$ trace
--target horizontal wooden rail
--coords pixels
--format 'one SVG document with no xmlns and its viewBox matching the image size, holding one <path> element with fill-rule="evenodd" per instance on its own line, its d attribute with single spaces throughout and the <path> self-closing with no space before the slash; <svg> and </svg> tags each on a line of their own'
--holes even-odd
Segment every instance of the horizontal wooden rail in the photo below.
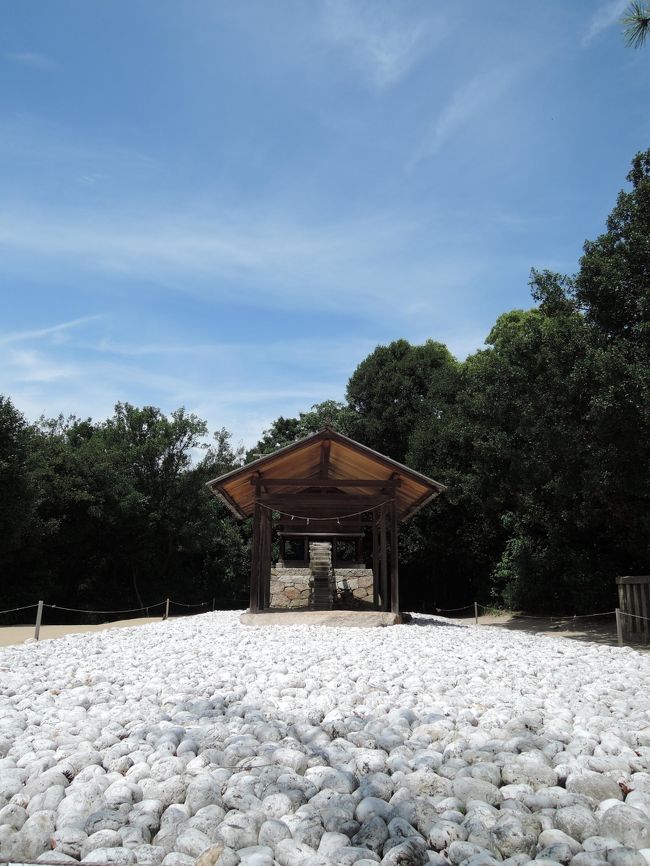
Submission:
<svg viewBox="0 0 650 866">
<path fill-rule="evenodd" d="M 400 479 L 388 479 L 384 480 L 370 479 L 336 479 L 331 477 L 327 479 L 317 478 L 272 478 L 261 476 L 252 476 L 249 482 L 253 485 L 264 487 L 280 486 L 295 487 L 312 487 L 325 488 L 348 487 L 367 487 L 375 489 L 392 488 L 400 485 Z"/>
</svg>

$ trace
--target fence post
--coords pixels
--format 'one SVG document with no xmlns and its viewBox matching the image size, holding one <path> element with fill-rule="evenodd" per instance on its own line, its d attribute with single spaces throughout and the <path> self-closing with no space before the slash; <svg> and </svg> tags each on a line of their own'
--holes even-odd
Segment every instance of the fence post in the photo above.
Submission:
<svg viewBox="0 0 650 866">
<path fill-rule="evenodd" d="M 170 599 L 168 598 L 166 599 L 165 612 L 163 617 L 163 621 L 169 618 L 169 611 Z"/>
<path fill-rule="evenodd" d="M 476 626 L 477 625 L 479 624 L 478 617 L 478 604 L 475 600 L 474 604 L 475 622 Z"/>
<path fill-rule="evenodd" d="M 34 638 L 37 642 L 39 640 L 43 609 L 44 600 L 39 600 L 38 605 L 36 618 Z"/>
<path fill-rule="evenodd" d="M 618 606 L 615 610 L 616 618 L 616 626 L 617 630 L 618 646 L 621 647 L 623 646 L 623 636 L 622 621 L 621 612 Z"/>
</svg>

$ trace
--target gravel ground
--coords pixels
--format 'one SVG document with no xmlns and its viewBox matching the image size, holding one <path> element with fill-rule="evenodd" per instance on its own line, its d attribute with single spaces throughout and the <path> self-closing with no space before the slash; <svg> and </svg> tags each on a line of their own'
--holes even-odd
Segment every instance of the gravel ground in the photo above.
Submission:
<svg viewBox="0 0 650 866">
<path fill-rule="evenodd" d="M 573 866 L 648 866 L 650 862 L 650 657 L 634 651 L 416 616 L 413 624 L 379 629 L 340 629 L 297 626 L 258 629 L 239 625 L 237 612 L 220 612 L 132 628 L 76 635 L 0 650 L 0 859 L 180 866 L 267 866 L 426 865 L 557 863 Z"/>
</svg>

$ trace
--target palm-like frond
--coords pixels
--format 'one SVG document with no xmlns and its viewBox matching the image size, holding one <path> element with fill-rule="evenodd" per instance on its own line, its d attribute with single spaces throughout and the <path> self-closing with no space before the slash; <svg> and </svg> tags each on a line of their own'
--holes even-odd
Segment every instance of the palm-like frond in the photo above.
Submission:
<svg viewBox="0 0 650 866">
<path fill-rule="evenodd" d="M 650 5 L 646 5 L 638 0 L 633 0 L 621 20 L 624 26 L 624 33 L 626 41 L 629 47 L 638 48 L 643 46 L 650 31 Z"/>
</svg>

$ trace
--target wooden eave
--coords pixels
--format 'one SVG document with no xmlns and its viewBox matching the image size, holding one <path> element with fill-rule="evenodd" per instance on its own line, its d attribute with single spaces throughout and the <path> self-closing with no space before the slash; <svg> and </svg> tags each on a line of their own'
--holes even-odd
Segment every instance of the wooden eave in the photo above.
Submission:
<svg viewBox="0 0 650 866">
<path fill-rule="evenodd" d="M 317 511 L 319 497 L 325 510 L 330 511 L 333 503 L 344 506 L 347 499 L 360 509 L 365 501 L 372 508 L 380 498 L 394 500 L 399 521 L 405 521 L 446 489 L 444 485 L 345 436 L 329 427 L 325 428 L 208 482 L 208 486 L 239 519 L 252 516 L 256 499 L 271 502 L 298 502 L 302 499 Z"/>
</svg>

